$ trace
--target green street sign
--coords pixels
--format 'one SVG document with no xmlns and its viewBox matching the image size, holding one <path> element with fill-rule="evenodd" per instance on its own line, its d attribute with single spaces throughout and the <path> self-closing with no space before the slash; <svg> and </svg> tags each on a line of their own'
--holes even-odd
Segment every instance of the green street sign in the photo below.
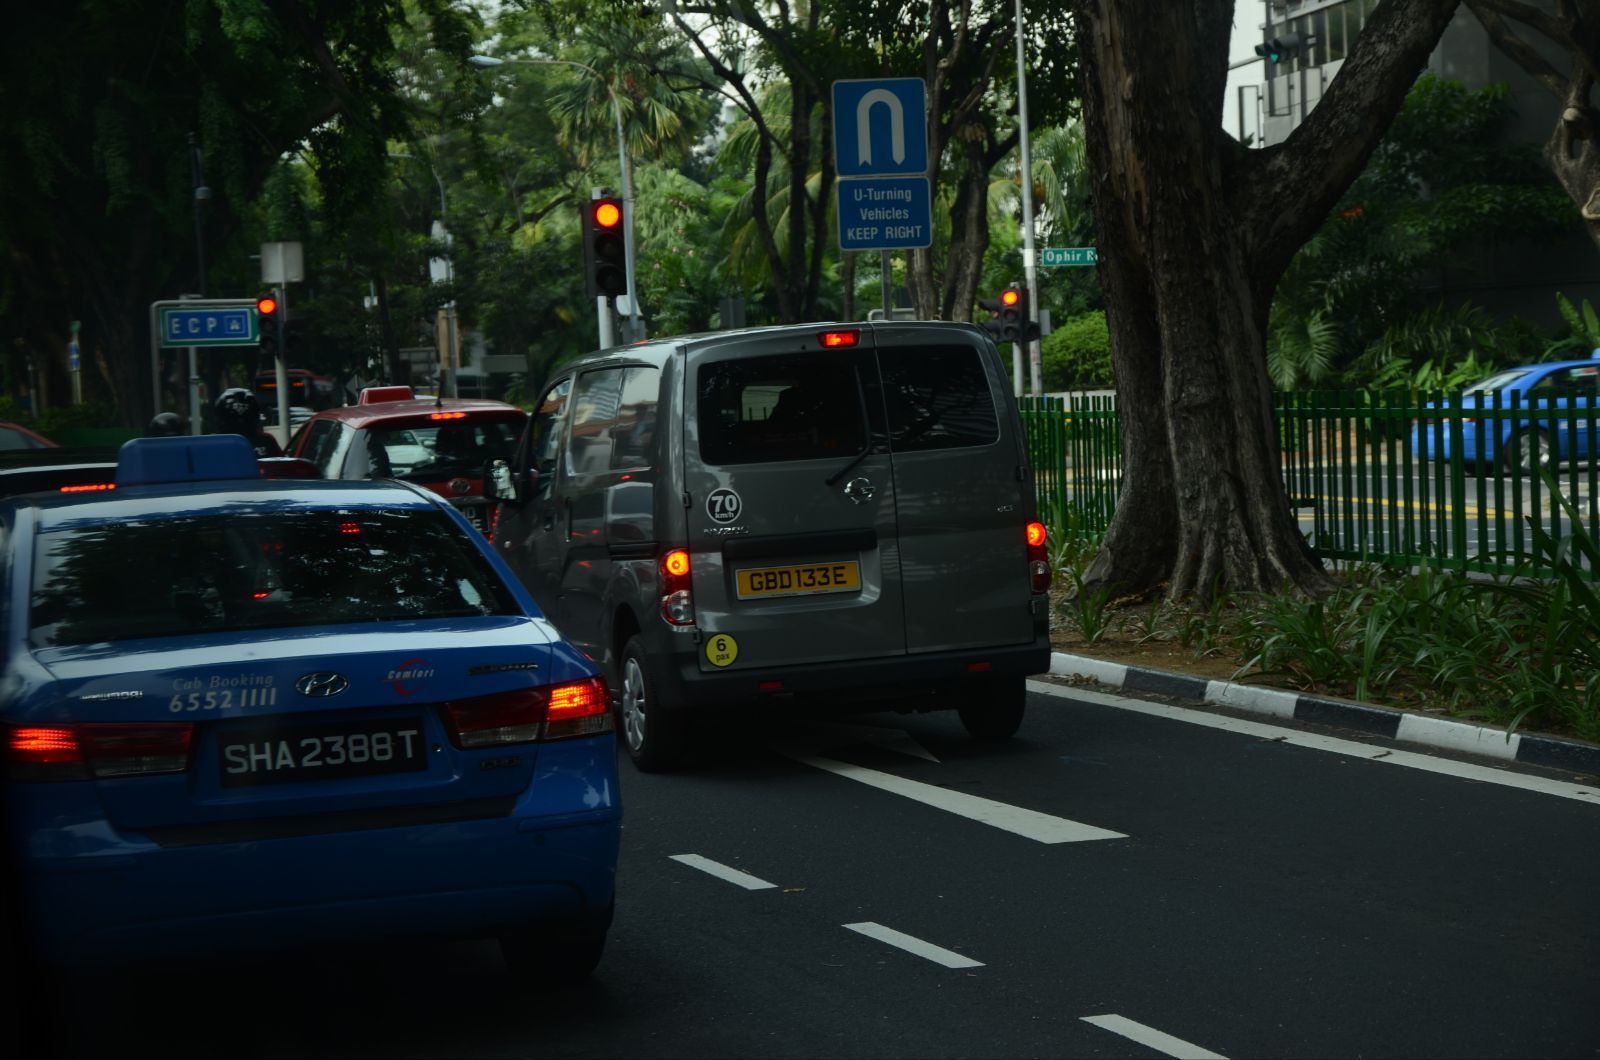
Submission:
<svg viewBox="0 0 1600 1060">
<path fill-rule="evenodd" d="M 1039 251 L 1041 256 L 1040 265 L 1045 267 L 1062 266 L 1092 266 L 1097 264 L 1097 250 L 1092 247 L 1081 247 L 1079 248 L 1043 248 Z"/>
</svg>

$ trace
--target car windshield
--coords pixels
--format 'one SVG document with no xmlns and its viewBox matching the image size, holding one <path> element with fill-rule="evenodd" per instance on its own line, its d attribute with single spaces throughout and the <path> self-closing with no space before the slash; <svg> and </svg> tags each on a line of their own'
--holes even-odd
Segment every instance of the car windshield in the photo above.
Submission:
<svg viewBox="0 0 1600 1060">
<path fill-rule="evenodd" d="M 33 572 L 31 638 L 37 647 L 254 629 L 517 613 L 515 602 L 469 540 L 442 512 L 359 508 L 230 513 L 76 525 L 41 535 Z"/>
<path fill-rule="evenodd" d="M 1528 374 L 1526 369 L 1517 369 L 1496 374 L 1487 379 L 1468 388 L 1467 393 L 1490 392 L 1506 388 L 1522 378 Z"/>
</svg>

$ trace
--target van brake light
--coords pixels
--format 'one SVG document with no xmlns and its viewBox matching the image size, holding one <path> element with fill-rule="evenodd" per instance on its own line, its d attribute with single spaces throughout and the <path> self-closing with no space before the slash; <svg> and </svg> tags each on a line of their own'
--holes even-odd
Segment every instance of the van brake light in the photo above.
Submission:
<svg viewBox="0 0 1600 1060">
<path fill-rule="evenodd" d="M 695 620 L 693 605 L 690 554 L 686 549 L 671 549 L 663 555 L 660 562 L 661 594 L 660 608 L 663 618 L 670 624 L 676 626 L 692 626 Z"/>
<path fill-rule="evenodd" d="M 1042 522 L 1033 521 L 1026 524 L 1025 533 L 1028 566 L 1031 582 L 1031 592 L 1037 595 L 1048 592 L 1052 581 L 1052 576 L 1047 547 L 1047 530 Z"/>
</svg>

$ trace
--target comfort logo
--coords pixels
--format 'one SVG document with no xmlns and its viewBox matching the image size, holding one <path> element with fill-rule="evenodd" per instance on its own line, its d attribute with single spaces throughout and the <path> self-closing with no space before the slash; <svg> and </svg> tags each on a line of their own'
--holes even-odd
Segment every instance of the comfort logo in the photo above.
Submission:
<svg viewBox="0 0 1600 1060">
<path fill-rule="evenodd" d="M 405 661 L 387 673 L 385 680 L 389 681 L 397 694 L 407 696 L 414 694 L 419 690 L 409 684 L 433 677 L 437 670 L 426 665 L 426 659 L 414 658 Z"/>
</svg>

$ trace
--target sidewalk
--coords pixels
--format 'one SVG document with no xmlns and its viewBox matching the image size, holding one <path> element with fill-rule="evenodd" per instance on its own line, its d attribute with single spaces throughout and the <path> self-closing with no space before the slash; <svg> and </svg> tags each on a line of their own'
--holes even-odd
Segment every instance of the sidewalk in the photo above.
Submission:
<svg viewBox="0 0 1600 1060">
<path fill-rule="evenodd" d="M 1110 688 L 1155 694 L 1221 706 L 1255 715 L 1339 727 L 1406 743 L 1549 768 L 1600 776 L 1600 746 L 1573 739 L 1517 732 L 1507 736 L 1506 730 L 1364 703 L 1203 678 L 1173 672 L 1106 661 L 1057 651 L 1053 653 L 1050 675 L 1060 677 L 1089 677 Z"/>
</svg>

